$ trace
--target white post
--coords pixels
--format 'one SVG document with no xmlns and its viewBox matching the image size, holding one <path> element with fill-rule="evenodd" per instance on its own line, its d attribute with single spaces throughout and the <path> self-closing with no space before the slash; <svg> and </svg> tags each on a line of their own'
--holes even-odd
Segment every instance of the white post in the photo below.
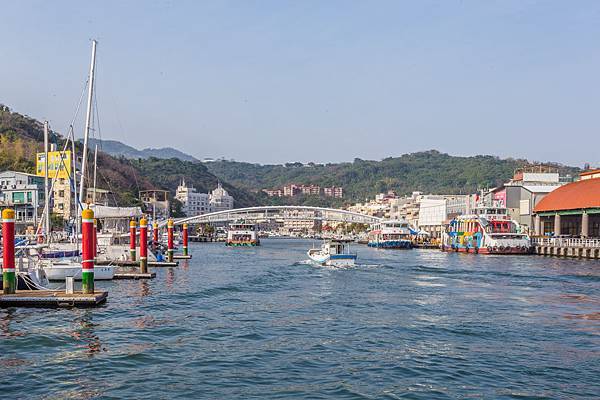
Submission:
<svg viewBox="0 0 600 400">
<path fill-rule="evenodd" d="M 83 153 L 82 158 L 81 178 L 79 190 L 79 201 L 82 205 L 84 202 L 84 182 L 86 170 L 88 142 L 91 120 L 92 113 L 93 91 L 94 84 L 95 62 L 97 40 L 92 40 L 92 51 L 88 87 L 88 93 L 85 128 L 84 135 Z"/>
<path fill-rule="evenodd" d="M 45 206 L 44 210 L 45 242 L 49 244 L 50 238 L 50 200 L 49 185 L 48 150 L 49 145 L 48 134 L 48 121 L 44 121 L 44 150 L 45 154 L 44 173 L 45 178 L 44 180 Z"/>
</svg>

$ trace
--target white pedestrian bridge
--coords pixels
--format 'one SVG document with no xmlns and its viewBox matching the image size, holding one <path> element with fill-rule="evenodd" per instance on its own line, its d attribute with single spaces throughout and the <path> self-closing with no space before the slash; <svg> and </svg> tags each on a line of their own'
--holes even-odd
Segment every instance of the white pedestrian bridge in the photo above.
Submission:
<svg viewBox="0 0 600 400">
<path fill-rule="evenodd" d="M 190 224 L 199 224 L 223 222 L 232 222 L 240 220 L 259 222 L 293 220 L 316 220 L 338 222 L 353 223 L 372 224 L 381 221 L 381 218 L 339 209 L 305 206 L 259 206 L 255 207 L 240 208 L 209 213 L 196 216 L 173 220 L 176 225 L 185 223 Z M 163 222 L 160 226 L 164 226 L 167 222 Z"/>
</svg>

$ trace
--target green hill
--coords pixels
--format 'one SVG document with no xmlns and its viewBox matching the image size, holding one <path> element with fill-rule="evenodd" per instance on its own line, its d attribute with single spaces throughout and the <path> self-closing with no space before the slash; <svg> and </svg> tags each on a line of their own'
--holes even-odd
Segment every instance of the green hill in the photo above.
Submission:
<svg viewBox="0 0 600 400">
<path fill-rule="evenodd" d="M 147 158 L 133 159 L 112 156 L 99 150 L 98 157 L 98 187 L 112 191 L 115 203 L 123 206 L 139 204 L 138 193 L 141 190 L 157 189 L 168 190 L 174 195 L 175 190 L 182 177 L 186 178 L 186 183 L 195 187 L 198 191 L 207 192 L 215 188 L 219 179 L 207 170 L 206 166 L 196 161 L 186 161 L 174 158 L 168 159 Z M 17 170 L 31 173 L 35 173 L 35 153 L 43 151 L 43 124 L 34 119 L 12 111 L 4 105 L 0 105 L 0 170 Z M 238 189 L 225 181 L 223 185 L 235 199 L 235 207 L 242 207 L 258 204 L 255 196 L 247 191 Z M 64 138 L 53 130 L 50 135 L 50 142 L 55 143 L 59 149 L 64 145 Z M 76 143 L 76 150 L 81 155 L 82 143 Z"/>
<path fill-rule="evenodd" d="M 237 186 L 251 190 L 280 187 L 289 183 L 306 184 L 316 184 L 322 186 L 343 186 L 345 201 L 361 201 L 378 193 L 393 190 L 400 194 L 408 194 L 414 191 L 421 191 L 425 193 L 463 194 L 472 193 L 481 188 L 497 186 L 511 178 L 516 169 L 530 164 L 527 160 L 503 159 L 494 156 L 482 155 L 467 157 L 452 156 L 432 150 L 388 158 L 378 161 L 356 159 L 350 163 L 324 164 L 314 164 L 288 163 L 284 165 L 264 165 L 230 161 L 219 161 L 206 164 L 210 172 Z M 579 169 L 555 164 L 563 174 L 575 174 Z M 266 198 L 272 202 L 289 202 L 290 198 L 282 199 Z M 323 198 L 322 201 L 340 204 L 339 200 Z M 295 201 L 311 201 L 308 196 Z M 262 195 L 263 201 L 266 196 Z"/>
</svg>

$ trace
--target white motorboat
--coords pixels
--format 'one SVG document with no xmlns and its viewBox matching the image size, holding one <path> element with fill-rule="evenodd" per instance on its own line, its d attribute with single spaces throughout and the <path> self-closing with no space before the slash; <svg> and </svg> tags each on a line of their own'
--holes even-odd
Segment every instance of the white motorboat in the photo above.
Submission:
<svg viewBox="0 0 600 400">
<path fill-rule="evenodd" d="M 354 266 L 357 258 L 356 253 L 350 253 L 349 242 L 332 240 L 333 241 L 327 241 L 323 243 L 320 249 L 315 248 L 308 250 L 307 255 L 313 261 L 322 265 L 340 267 L 347 267 Z"/>
<path fill-rule="evenodd" d="M 41 260 L 40 265 L 44 271 L 48 280 L 51 281 L 64 281 L 66 277 L 72 276 L 76 280 L 81 280 L 82 274 L 82 270 L 81 263 L 70 260 Z M 94 265 L 94 280 L 112 280 L 115 272 L 115 266 L 106 266 Z"/>
</svg>

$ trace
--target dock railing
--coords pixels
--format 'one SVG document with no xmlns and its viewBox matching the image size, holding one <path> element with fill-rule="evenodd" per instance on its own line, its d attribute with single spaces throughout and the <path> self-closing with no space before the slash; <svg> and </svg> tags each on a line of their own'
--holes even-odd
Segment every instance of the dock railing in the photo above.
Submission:
<svg viewBox="0 0 600 400">
<path fill-rule="evenodd" d="M 565 238 L 543 237 L 532 237 L 532 244 L 535 246 L 542 246 L 565 247 L 590 248 L 600 248 L 600 238 Z"/>
</svg>

